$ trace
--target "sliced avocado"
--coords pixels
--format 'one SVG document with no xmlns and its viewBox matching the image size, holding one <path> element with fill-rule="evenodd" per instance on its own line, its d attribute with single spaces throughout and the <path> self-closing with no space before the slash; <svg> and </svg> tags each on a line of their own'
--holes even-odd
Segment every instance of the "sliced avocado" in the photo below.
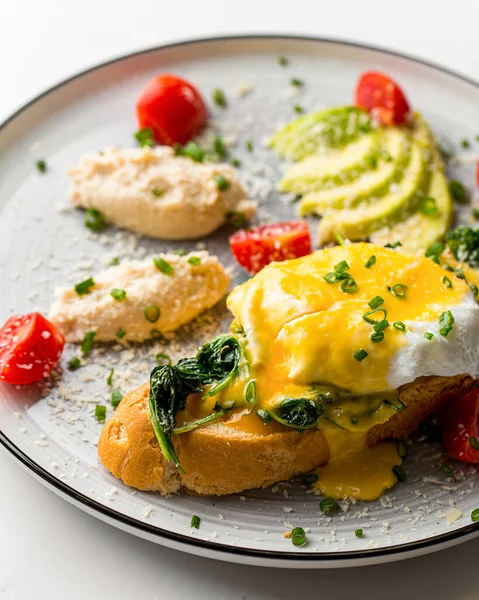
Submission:
<svg viewBox="0 0 479 600">
<path fill-rule="evenodd" d="M 325 148 L 340 148 L 353 141 L 362 135 L 369 132 L 372 127 L 372 122 L 367 112 L 357 107 L 348 106 L 329 109 L 299 117 L 277 132 L 270 140 L 270 145 L 283 157 L 295 161 L 300 160 L 310 155 L 324 152 Z"/>
<path fill-rule="evenodd" d="M 343 237 L 352 241 L 366 239 L 374 232 L 384 227 L 394 225 L 405 219 L 414 212 L 419 203 L 420 199 L 424 197 L 430 177 L 428 161 L 429 153 L 424 147 L 414 140 L 411 144 L 410 160 L 404 172 L 401 181 L 390 186 L 389 191 L 375 202 L 355 210 L 344 210 L 326 215 L 321 221 L 318 230 L 320 244 L 335 240 L 335 233 L 339 233 Z"/>
<path fill-rule="evenodd" d="M 317 192 L 310 192 L 303 197 L 299 205 L 299 211 L 301 215 L 314 214 L 322 215 L 332 210 L 338 210 L 355 207 L 365 201 L 385 195 L 389 190 L 391 184 L 396 183 L 401 179 L 410 159 L 411 136 L 408 129 L 392 128 L 383 132 L 380 137 L 381 147 L 382 152 L 376 160 L 376 164 L 369 164 L 369 169 L 364 171 L 352 182 L 329 189 Z"/>
<path fill-rule="evenodd" d="M 372 164 L 380 159 L 380 141 L 381 135 L 375 131 L 352 142 L 342 149 L 334 149 L 325 154 L 309 156 L 294 164 L 288 168 L 280 183 L 279 190 L 285 192 L 291 192 L 299 195 L 303 195 L 311 191 L 316 191 L 338 185 L 342 185 L 353 180 L 370 168 Z"/>
<path fill-rule="evenodd" d="M 406 250 L 417 250 L 428 246 L 444 237 L 451 225 L 453 214 L 453 205 L 447 178 L 440 169 L 432 173 L 429 187 L 426 192 L 426 197 L 434 198 L 437 208 L 437 212 L 427 216 L 420 211 L 415 213 L 402 222 L 398 223 L 391 228 L 386 227 L 370 235 L 370 241 L 382 245 L 399 241 Z"/>
</svg>

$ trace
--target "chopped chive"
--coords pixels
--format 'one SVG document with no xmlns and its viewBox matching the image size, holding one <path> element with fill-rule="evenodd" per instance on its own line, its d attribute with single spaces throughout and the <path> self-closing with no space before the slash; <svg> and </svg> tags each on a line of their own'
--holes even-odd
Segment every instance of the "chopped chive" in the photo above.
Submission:
<svg viewBox="0 0 479 600">
<path fill-rule="evenodd" d="M 377 168 L 377 165 L 378 161 L 376 156 L 371 155 L 366 157 L 366 163 L 369 168 L 373 170 Z"/>
<path fill-rule="evenodd" d="M 116 333 L 115 335 L 120 339 L 121 339 L 125 336 L 127 332 L 122 328 L 119 328 Z"/>
<path fill-rule="evenodd" d="M 406 331 L 406 325 L 401 321 L 396 321 L 393 323 L 393 327 L 399 331 L 403 331 L 402 332 Z"/>
<path fill-rule="evenodd" d="M 115 299 L 121 301 L 125 299 L 126 295 L 126 291 L 122 289 L 117 288 L 113 288 L 110 293 L 111 296 Z"/>
<path fill-rule="evenodd" d="M 479 521 L 479 508 L 475 509 L 474 509 L 471 514 L 471 518 L 472 522 L 476 522 Z"/>
<path fill-rule="evenodd" d="M 338 502 L 332 498 L 325 498 L 320 502 L 319 507 L 322 512 L 326 514 L 334 514 L 338 512 L 339 512 L 340 508 Z"/>
<path fill-rule="evenodd" d="M 338 277 L 338 273 L 334 272 L 329 272 L 331 273 L 328 273 L 322 278 L 329 283 L 335 283 L 339 281 L 341 279 L 339 278 Z"/>
<path fill-rule="evenodd" d="M 72 357 L 68 363 L 68 368 L 73 371 L 73 370 L 77 370 L 81 365 L 81 360 L 77 357 Z"/>
<path fill-rule="evenodd" d="M 156 323 L 158 320 L 160 316 L 160 310 L 158 306 L 154 305 L 148 305 L 144 310 L 144 315 L 147 320 L 151 323 Z"/>
<path fill-rule="evenodd" d="M 167 275 L 172 275 L 174 272 L 174 267 L 169 263 L 161 257 L 157 257 L 153 259 L 153 262 L 157 269 L 163 273 Z"/>
<path fill-rule="evenodd" d="M 245 391 L 245 398 L 248 403 L 253 404 L 256 402 L 257 397 L 256 382 L 255 380 L 251 380 L 248 384 Z"/>
<path fill-rule="evenodd" d="M 306 485 L 311 485 L 318 481 L 318 476 L 315 474 L 307 474 L 303 479 L 303 483 Z"/>
<path fill-rule="evenodd" d="M 384 337 L 384 333 L 381 331 L 377 332 L 374 332 L 370 337 L 371 341 L 374 343 L 378 343 L 383 341 L 385 336 Z"/>
<path fill-rule="evenodd" d="M 186 251 L 184 249 L 180 248 L 172 251 L 172 254 L 180 256 L 184 256 L 186 255 Z"/>
<path fill-rule="evenodd" d="M 452 313 L 449 309 L 448 311 L 443 312 L 439 319 L 439 332 L 442 337 L 447 337 L 453 327 L 455 321 Z"/>
<path fill-rule="evenodd" d="M 341 234 L 337 231 L 335 231 L 334 234 L 336 240 L 338 244 L 339 245 L 341 246 L 345 245 L 345 241 Z"/>
<path fill-rule="evenodd" d="M 462 139 L 460 143 L 462 148 L 467 149 L 470 147 L 470 143 L 468 139 L 464 138 L 465 139 Z"/>
<path fill-rule="evenodd" d="M 400 457 L 404 459 L 408 456 L 408 452 L 406 444 L 401 440 L 400 439 L 397 443 L 397 452 Z"/>
<path fill-rule="evenodd" d="M 449 277 L 445 276 L 444 276 L 442 280 L 444 284 L 447 288 L 452 288 L 452 283 Z"/>
<path fill-rule="evenodd" d="M 253 141 L 251 140 L 247 140 L 245 145 L 248 152 L 252 152 L 254 148 Z"/>
<path fill-rule="evenodd" d="M 230 186 L 230 182 L 224 177 L 225 176 L 221 174 L 217 176 L 216 175 L 215 180 L 217 187 L 220 191 L 224 191 L 227 190 Z"/>
<path fill-rule="evenodd" d="M 469 442 L 472 448 L 476 449 L 474 450 L 479 450 L 479 441 L 478 439 L 474 437 L 470 437 L 469 440 Z"/>
<path fill-rule="evenodd" d="M 272 416 L 267 410 L 259 409 L 255 412 L 263 421 L 265 425 L 268 425 L 272 420 Z"/>
<path fill-rule="evenodd" d="M 446 464 L 442 464 L 441 467 L 441 469 L 445 476 L 451 479 L 454 478 L 454 473 L 452 469 L 447 465 Z"/>
<path fill-rule="evenodd" d="M 303 528 L 299 527 L 296 527 L 292 529 L 291 534 L 291 540 L 294 546 L 301 546 L 305 545 L 307 540 L 306 535 L 306 534 Z"/>
<path fill-rule="evenodd" d="M 405 285 L 400 283 L 398 283 L 391 287 L 388 286 L 388 290 L 395 296 L 398 298 L 403 299 L 406 297 L 407 289 L 408 291 L 408 286 Z"/>
<path fill-rule="evenodd" d="M 223 142 L 222 138 L 220 135 L 216 135 L 214 139 L 213 146 L 214 152 L 221 158 L 225 156 L 226 154 L 226 149 Z"/>
<path fill-rule="evenodd" d="M 384 320 L 374 325 L 373 326 L 374 331 L 379 332 L 380 332 L 389 327 L 389 321 L 386 319 L 384 319 Z"/>
<path fill-rule="evenodd" d="M 472 212 L 472 217 L 477 220 L 478 218 L 479 220 L 479 208 L 475 207 L 474 207 L 471 212 Z"/>
<path fill-rule="evenodd" d="M 113 377 L 114 373 L 114 369 L 111 369 L 111 370 L 107 379 L 106 382 L 108 386 L 112 386 Z"/>
<path fill-rule="evenodd" d="M 45 161 L 46 160 L 38 160 L 36 163 L 36 167 L 39 172 L 41 173 L 45 173 L 47 169 L 47 165 Z"/>
<path fill-rule="evenodd" d="M 363 316 L 363 320 L 369 324 L 376 325 L 382 322 L 387 319 L 387 311 L 383 308 L 376 308 L 367 312 Z M 379 314 L 382 314 L 381 318 L 375 319 L 377 318 L 372 318 L 372 315 L 376 315 L 376 313 L 379 318 Z"/>
<path fill-rule="evenodd" d="M 103 214 L 99 211 L 92 208 L 86 210 L 84 221 L 85 226 L 91 230 L 97 232 L 101 231 L 105 228 L 106 224 Z"/>
<path fill-rule="evenodd" d="M 158 186 L 155 186 L 151 191 L 154 196 L 157 197 L 161 197 L 164 193 L 164 189 Z"/>
<path fill-rule="evenodd" d="M 233 156 L 230 160 L 230 164 L 235 167 L 237 168 L 241 166 L 241 162 L 238 158 L 234 157 Z"/>
<path fill-rule="evenodd" d="M 399 465 L 395 465 L 392 470 L 398 481 L 402 482 L 406 480 L 406 473 L 404 469 Z"/>
<path fill-rule="evenodd" d="M 289 61 L 286 57 L 282 56 L 279 56 L 278 58 L 278 62 L 280 66 L 288 66 L 289 62 Z"/>
<path fill-rule="evenodd" d="M 118 256 L 114 257 L 109 261 L 108 266 L 117 266 L 120 264 L 120 260 Z"/>
<path fill-rule="evenodd" d="M 434 334 L 430 332 L 425 332 L 424 334 L 424 338 L 430 341 L 434 338 Z"/>
<path fill-rule="evenodd" d="M 356 425 L 358 423 L 359 419 L 356 417 L 351 417 L 351 424 Z"/>
<path fill-rule="evenodd" d="M 91 331 L 87 333 L 86 334 L 83 341 L 81 345 L 81 351 L 84 355 L 88 355 L 91 351 L 93 344 L 94 339 L 96 335 L 96 331 Z"/>
<path fill-rule="evenodd" d="M 102 405 L 96 405 L 95 408 L 95 418 L 99 421 L 104 421 L 106 417 L 106 406 Z"/>
<path fill-rule="evenodd" d="M 95 286 L 95 284 L 94 279 L 91 277 L 79 283 L 74 286 L 75 291 L 79 296 L 89 294 L 91 290 L 91 288 Z"/>
<path fill-rule="evenodd" d="M 141 147 L 153 147 L 154 137 L 153 130 L 150 128 L 144 128 L 137 131 L 134 135 L 135 139 L 136 139 Z"/>
<path fill-rule="evenodd" d="M 171 359 L 167 354 L 163 353 L 160 353 L 156 354 L 156 361 L 159 366 L 169 365 L 173 364 Z"/>
<path fill-rule="evenodd" d="M 294 105 L 293 109 L 295 113 L 300 114 L 304 113 L 304 108 L 300 105 Z"/>
<path fill-rule="evenodd" d="M 345 272 L 346 271 L 350 268 L 348 263 L 346 262 L 348 261 L 343 260 L 334 266 L 334 270 L 339 273 Z"/>
<path fill-rule="evenodd" d="M 225 95 L 222 89 L 218 88 L 217 88 L 213 91 L 212 98 L 214 103 L 218 106 L 224 109 L 227 105 L 227 103 Z"/>
<path fill-rule="evenodd" d="M 471 290 L 473 294 L 473 295 L 477 297 L 479 293 L 479 289 L 475 284 L 471 283 L 468 284 Z"/>
<path fill-rule="evenodd" d="M 226 222 L 235 227 L 240 228 L 245 227 L 247 222 L 246 218 L 243 213 L 236 211 L 228 211 L 226 214 Z"/>
<path fill-rule="evenodd" d="M 383 298 L 379 296 L 375 296 L 372 300 L 368 302 L 368 306 L 372 309 L 376 309 L 380 307 L 383 303 L 384 305 L 384 300 Z"/>
<path fill-rule="evenodd" d="M 455 180 L 450 180 L 449 185 L 450 193 L 456 202 L 463 204 L 468 201 L 468 196 L 465 187 L 459 181 Z"/>
<path fill-rule="evenodd" d="M 361 349 L 354 354 L 353 355 L 354 359 L 359 362 L 363 361 L 368 355 L 368 353 L 363 349 Z"/>
<path fill-rule="evenodd" d="M 150 335 L 152 339 L 158 339 L 162 338 L 162 335 L 160 331 L 156 329 L 152 329 L 150 332 Z"/>
<path fill-rule="evenodd" d="M 291 78 L 290 80 L 290 84 L 295 87 L 302 87 L 304 84 L 305 83 L 301 80 L 297 78 Z"/>
<path fill-rule="evenodd" d="M 388 243 L 384 245 L 384 247 L 390 249 L 394 249 L 402 246 L 402 243 L 399 241 L 395 241 L 397 242 Z"/>
<path fill-rule="evenodd" d="M 123 397 L 123 396 L 119 390 L 115 389 L 111 391 L 111 404 L 113 407 L 117 407 L 120 403 Z"/>
<path fill-rule="evenodd" d="M 370 268 L 376 264 L 376 256 L 374 255 L 372 255 L 365 264 L 365 268 Z"/>
<path fill-rule="evenodd" d="M 205 152 L 197 143 L 189 141 L 186 145 L 182 147 L 180 146 L 176 148 L 176 155 L 183 156 L 189 158 L 195 162 L 202 163 L 205 157 Z"/>
<path fill-rule="evenodd" d="M 341 289 L 344 293 L 348 293 L 351 294 L 356 292 L 358 288 L 357 284 L 353 278 L 349 278 L 344 280 L 343 280 L 341 284 Z"/>
<path fill-rule="evenodd" d="M 426 197 L 421 200 L 420 205 L 420 210 L 423 214 L 427 216 L 437 214 L 438 210 L 437 203 L 435 199 L 431 197 Z"/>
<path fill-rule="evenodd" d="M 437 256 L 438 257 L 444 252 L 445 248 L 445 244 L 442 242 L 436 242 L 432 244 L 426 249 L 425 256 L 428 257 L 433 257 Z"/>
<path fill-rule="evenodd" d="M 201 260 L 199 257 L 195 256 L 191 256 L 188 260 L 187 262 L 192 265 L 195 266 L 196 266 L 200 265 L 201 261 Z"/>
<path fill-rule="evenodd" d="M 360 528 L 355 530 L 355 536 L 358 538 L 362 538 L 363 536 L 363 529 Z"/>
<path fill-rule="evenodd" d="M 201 520 L 199 516 L 195 515 L 193 515 L 191 519 L 190 526 L 190 527 L 198 529 L 200 528 Z"/>
</svg>

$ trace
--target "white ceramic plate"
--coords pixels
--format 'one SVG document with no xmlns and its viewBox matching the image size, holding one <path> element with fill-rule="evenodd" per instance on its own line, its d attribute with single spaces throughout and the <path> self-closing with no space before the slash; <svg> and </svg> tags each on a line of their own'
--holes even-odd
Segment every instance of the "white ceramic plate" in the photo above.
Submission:
<svg viewBox="0 0 479 600">
<path fill-rule="evenodd" d="M 401 82 L 413 105 L 424 113 L 437 135 L 454 143 L 464 137 L 471 139 L 479 132 L 477 84 L 433 66 L 381 50 L 325 40 L 259 36 L 188 42 L 146 51 L 105 64 L 74 77 L 37 98 L 4 123 L 0 131 L 0 322 L 15 313 L 49 309 L 55 287 L 80 281 L 101 268 L 109 255 L 127 257 L 179 246 L 193 248 L 195 244 L 168 244 L 142 239 L 111 228 L 100 236 L 87 235 L 81 212 L 67 211 L 67 168 L 75 164 L 83 153 L 111 145 L 130 145 L 136 127 L 134 105 L 139 90 L 151 76 L 168 70 L 194 82 L 208 100 L 214 87 L 222 87 L 229 97 L 227 110 L 212 108 L 215 126 L 233 143 L 232 153 L 243 161 L 242 176 L 252 195 L 260 199 L 260 216 L 279 220 L 295 215 L 295 208 L 274 191 L 282 164 L 264 145 L 264 141 L 280 122 L 294 118 L 293 106 L 300 103 L 307 109 L 350 103 L 357 76 L 366 69 L 381 69 Z M 345 512 L 331 519 L 319 513 L 318 499 L 298 481 L 230 497 L 202 498 L 183 494 L 169 498 L 133 491 L 116 480 L 97 462 L 96 443 L 101 427 L 93 417 L 94 402 L 108 403 L 109 391 L 105 382 L 110 366 L 116 366 L 115 385 L 125 393 L 146 379 L 160 349 L 177 356 L 212 333 L 193 327 L 180 333 L 181 344 L 172 349 L 159 342 L 131 352 L 97 347 L 89 364 L 73 373 L 65 369 L 51 386 L 20 388 L 0 386 L 0 442 L 45 485 L 82 509 L 114 525 L 155 542 L 200 555 L 249 564 L 303 568 L 345 566 L 394 560 L 452 545 L 479 534 L 479 523 L 471 524 L 470 513 L 479 503 L 474 485 L 479 479 L 474 468 L 455 464 L 456 482 L 450 483 L 441 472 L 441 447 L 431 444 L 416 444 L 405 464 L 409 478 L 376 503 L 344 505 Z M 205 241 L 207 247 L 231 264 L 226 243 L 226 228 Z M 293 525 L 308 529 L 308 545 L 297 549 L 282 535 Z M 251 94 L 240 98 L 234 93 L 240 83 L 252 84 Z M 305 81 L 304 89 L 295 95 L 289 80 L 293 76 Z M 445 516 L 453 504 L 463 515 L 451 524 Z M 49 171 L 42 176 L 35 170 L 35 160 L 46 159 Z M 228 323 L 224 308 L 215 311 L 219 330 Z M 192 514 L 202 517 L 200 530 L 189 528 Z M 472 169 L 465 168 L 459 177 L 472 186 Z M 245 140 L 254 139 L 255 150 L 250 154 L 244 150 Z M 287 55 L 291 65 L 281 68 L 276 58 Z M 357 540 L 353 531 L 362 527 L 366 537 Z M 64 367 L 75 350 L 68 348 L 62 363 Z"/>
</svg>

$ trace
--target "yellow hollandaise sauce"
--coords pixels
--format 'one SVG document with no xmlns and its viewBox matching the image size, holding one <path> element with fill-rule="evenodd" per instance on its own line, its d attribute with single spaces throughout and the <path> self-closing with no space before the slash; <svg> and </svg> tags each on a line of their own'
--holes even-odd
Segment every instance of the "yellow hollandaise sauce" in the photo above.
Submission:
<svg viewBox="0 0 479 600">
<path fill-rule="evenodd" d="M 299 429 L 320 428 L 329 446 L 329 461 L 319 469 L 317 486 L 325 495 L 335 498 L 351 497 L 373 501 L 397 481 L 392 469 L 401 463 L 394 441 L 367 446 L 368 431 L 386 422 L 405 407 L 387 381 L 394 357 L 407 343 L 407 333 L 414 328 L 414 322 L 437 322 L 438 316 L 460 302 L 470 290 L 465 282 L 455 278 L 452 286 L 445 285 L 443 268 L 429 259 L 365 243 L 360 243 L 324 249 L 299 259 L 269 265 L 253 278 L 233 290 L 228 299 L 228 307 L 235 317 L 231 328 L 245 353 L 238 374 L 228 387 L 213 397 L 201 399 L 201 395 L 190 396 L 186 409 L 176 415 L 180 424 L 209 415 L 215 408 L 229 409 L 221 421 L 224 425 L 254 434 L 269 435 L 293 426 Z M 295 402 L 299 400 L 314 409 L 320 404 L 320 413 L 310 426 L 301 427 L 296 420 Z"/>
</svg>

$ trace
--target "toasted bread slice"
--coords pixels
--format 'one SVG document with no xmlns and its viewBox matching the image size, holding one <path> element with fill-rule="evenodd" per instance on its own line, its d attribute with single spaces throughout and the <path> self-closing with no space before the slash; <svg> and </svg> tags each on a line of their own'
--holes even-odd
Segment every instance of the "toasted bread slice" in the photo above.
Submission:
<svg viewBox="0 0 479 600">
<path fill-rule="evenodd" d="M 100 460 L 114 475 L 128 485 L 142 490 L 157 491 L 164 495 L 177 491 L 182 487 L 189 491 L 204 495 L 226 495 L 253 488 L 266 487 L 278 481 L 285 480 L 329 462 L 329 448 L 321 429 L 307 430 L 302 433 L 288 429 L 263 435 L 240 431 L 217 422 L 174 437 L 174 444 L 185 474 L 180 474 L 172 463 L 165 461 L 157 443 L 150 421 L 148 401 L 149 387 L 147 383 L 125 396 L 112 418 L 105 424 L 99 440 L 98 449 Z M 368 434 L 369 445 L 391 438 L 401 439 L 416 429 L 422 420 L 440 408 L 448 399 L 466 393 L 474 384 L 474 380 L 466 374 L 453 377 L 423 377 L 398 389 L 400 398 L 407 408 L 383 424 L 373 427 Z"/>
</svg>

